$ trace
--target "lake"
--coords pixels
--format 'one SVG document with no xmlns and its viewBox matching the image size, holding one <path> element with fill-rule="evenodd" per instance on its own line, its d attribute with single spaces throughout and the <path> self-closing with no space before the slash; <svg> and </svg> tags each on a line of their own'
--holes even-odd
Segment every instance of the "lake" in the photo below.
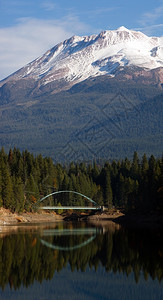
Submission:
<svg viewBox="0 0 163 300">
<path fill-rule="evenodd" d="M 75 300 L 85 299 L 107 299 L 111 300 L 122 299 L 155 299 L 159 300 L 163 299 L 163 231 L 151 229 L 127 229 L 111 222 L 104 222 L 100 225 L 80 222 L 76 223 L 68 222 L 58 223 L 38 225 L 25 225 L 0 227 L 0 299 L 22 299 L 39 299 L 43 300 L 48 299 L 71 299 Z"/>
</svg>

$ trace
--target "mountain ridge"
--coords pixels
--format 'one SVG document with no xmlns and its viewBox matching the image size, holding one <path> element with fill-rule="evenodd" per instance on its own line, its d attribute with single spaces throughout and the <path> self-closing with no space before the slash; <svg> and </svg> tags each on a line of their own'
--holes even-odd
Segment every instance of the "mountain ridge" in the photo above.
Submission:
<svg viewBox="0 0 163 300">
<path fill-rule="evenodd" d="M 7 102 L 0 106 L 0 144 L 4 146 L 6 150 L 17 146 L 22 150 L 27 149 L 35 154 L 41 153 L 46 156 L 51 156 L 54 161 L 86 161 L 98 158 L 107 159 L 119 159 L 127 156 L 131 158 L 135 149 L 141 156 L 145 151 L 147 155 L 153 154 L 161 156 L 163 144 L 163 136 L 162 132 L 163 124 L 163 93 L 162 89 L 156 86 L 140 84 L 128 81 L 119 81 L 115 78 L 110 78 L 107 76 L 99 76 L 74 85 L 71 89 L 54 94 L 47 94 L 34 97 L 30 96 L 15 98 L 14 102 Z"/>
<path fill-rule="evenodd" d="M 30 79 L 34 80 L 38 89 L 45 86 L 53 83 L 55 87 L 51 87 L 51 93 L 65 89 L 68 89 L 75 84 L 92 77 L 107 75 L 111 77 L 115 76 L 123 70 L 125 70 L 127 79 L 129 68 L 137 67 L 144 73 L 144 77 L 150 77 L 154 69 L 157 74 L 157 84 L 163 84 L 163 40 L 158 37 L 149 37 L 139 31 L 129 30 L 122 26 L 119 29 L 110 31 L 103 31 L 97 35 L 83 36 L 82 37 L 74 36 L 56 45 L 41 56 L 1 81 L 0 82 L 0 86 L 1 86 L 10 81 L 17 81 L 21 79 L 27 80 Z"/>
</svg>

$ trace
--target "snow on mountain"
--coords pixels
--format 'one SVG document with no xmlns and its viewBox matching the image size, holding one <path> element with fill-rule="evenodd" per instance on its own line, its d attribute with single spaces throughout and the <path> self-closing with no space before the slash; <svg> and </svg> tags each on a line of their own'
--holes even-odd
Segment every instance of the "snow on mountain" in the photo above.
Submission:
<svg viewBox="0 0 163 300">
<path fill-rule="evenodd" d="M 119 67 L 123 68 L 124 67 L 134 66 L 143 68 L 147 70 L 152 70 L 158 68 L 163 67 L 163 39 L 156 37 L 149 37 L 138 31 L 129 30 L 122 26 L 116 30 L 110 31 L 102 31 L 99 35 L 83 36 L 84 37 L 74 36 L 57 45 L 48 51 L 43 55 L 16 72 L 0 83 L 6 82 L 12 79 L 17 80 L 24 78 L 29 79 L 39 80 L 41 85 L 45 85 L 52 82 L 63 80 L 72 84 L 82 81 L 90 77 L 95 77 L 101 75 L 107 75 L 114 76 L 115 72 Z"/>
</svg>

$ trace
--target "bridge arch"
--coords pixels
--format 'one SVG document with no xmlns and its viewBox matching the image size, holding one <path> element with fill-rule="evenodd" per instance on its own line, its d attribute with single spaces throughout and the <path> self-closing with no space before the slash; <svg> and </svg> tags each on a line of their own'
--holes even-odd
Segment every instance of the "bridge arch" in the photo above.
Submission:
<svg viewBox="0 0 163 300">
<path fill-rule="evenodd" d="M 71 193 L 79 195 L 85 198 L 90 202 L 94 204 L 94 206 L 100 208 L 100 206 L 93 200 L 89 197 L 81 193 L 74 191 L 65 190 L 63 191 L 58 191 L 51 193 L 46 196 L 42 197 L 41 199 L 37 201 L 35 205 L 37 205 L 49 197 L 55 195 L 63 193 Z"/>
<path fill-rule="evenodd" d="M 55 229 L 45 230 L 43 233 L 43 237 L 52 236 L 61 236 L 59 237 L 67 236 L 71 236 L 73 235 L 78 236 L 76 235 L 84 236 L 92 234 L 90 235 L 92 236 L 88 236 L 87 240 L 84 241 L 72 246 L 63 246 L 57 245 L 50 243 L 42 238 L 40 240 L 43 245 L 49 248 L 56 250 L 66 251 L 70 251 L 78 249 L 87 245 L 93 241 L 96 237 L 99 232 L 100 232 L 99 228 L 79 228 L 75 229 Z"/>
<path fill-rule="evenodd" d="M 72 246 L 68 247 L 64 247 L 52 244 L 42 239 L 40 239 L 42 244 L 49 248 L 53 249 L 54 250 L 69 251 L 75 250 L 85 246 L 91 242 L 96 238 L 96 235 L 94 235 L 92 236 L 85 241 L 77 245 Z"/>
</svg>

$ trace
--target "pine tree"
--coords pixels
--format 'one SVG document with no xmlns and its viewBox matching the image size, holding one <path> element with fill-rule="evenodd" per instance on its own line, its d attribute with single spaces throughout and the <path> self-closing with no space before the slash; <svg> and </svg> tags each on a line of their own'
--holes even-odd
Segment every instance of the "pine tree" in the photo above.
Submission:
<svg viewBox="0 0 163 300">
<path fill-rule="evenodd" d="M 8 160 L 10 167 L 12 165 L 13 157 L 13 152 L 11 148 L 9 151 Z"/>
<path fill-rule="evenodd" d="M 91 172 L 91 176 L 94 182 L 97 182 L 98 177 L 99 173 L 99 170 L 96 163 L 94 161 L 93 167 Z"/>
<path fill-rule="evenodd" d="M 3 204 L 2 195 L 2 180 L 1 169 L 0 171 L 0 208 Z"/>
<path fill-rule="evenodd" d="M 23 183 L 20 177 L 13 177 L 12 182 L 13 180 L 13 193 L 15 205 L 14 206 L 16 207 L 14 207 L 16 212 L 22 212 L 24 209 L 24 201 L 25 203 L 24 194 L 24 188 Z"/>
<path fill-rule="evenodd" d="M 97 186 L 96 187 L 96 192 L 92 198 L 97 204 L 101 206 L 104 205 L 103 197 L 103 193 L 102 189 L 100 185 L 99 185 Z"/>
<path fill-rule="evenodd" d="M 9 169 L 7 165 L 7 163 L 2 162 L 1 165 L 2 184 L 2 197 L 3 205 L 4 207 L 9 209 L 14 210 L 14 205 L 13 188 L 10 173 L 9 174 Z"/>
<path fill-rule="evenodd" d="M 124 200 L 125 194 L 125 179 L 123 175 L 122 174 L 121 172 L 119 175 L 119 177 L 117 181 L 116 196 L 116 205 L 120 207 L 124 207 L 124 206 L 125 198 Z"/>
<path fill-rule="evenodd" d="M 62 184 L 61 190 L 65 191 L 68 190 L 69 190 L 69 180 L 70 182 L 68 175 L 65 174 L 64 177 Z M 61 194 L 60 199 L 60 203 L 63 205 L 68 205 L 69 199 L 69 193 L 63 193 L 65 194 Z"/>
<path fill-rule="evenodd" d="M 142 158 L 141 165 L 141 173 L 139 189 L 139 205 L 143 210 L 147 210 L 148 208 L 149 197 L 148 180 L 148 171 L 149 167 L 148 160 L 146 156 L 146 154 L 144 154 Z"/>
<path fill-rule="evenodd" d="M 38 187 L 31 173 L 27 181 L 25 188 L 25 209 L 29 211 L 31 209 L 32 209 L 33 204 L 38 200 L 40 196 L 39 197 L 39 192 Z"/>
<path fill-rule="evenodd" d="M 149 167 L 147 157 L 145 153 L 144 154 L 142 158 L 141 166 L 142 174 L 145 175 L 146 174 Z"/>
<path fill-rule="evenodd" d="M 133 157 L 133 159 L 131 169 L 131 175 L 133 179 L 138 179 L 139 177 L 139 160 L 137 152 L 135 150 Z"/>
<path fill-rule="evenodd" d="M 68 202 L 70 206 L 73 205 L 74 205 L 74 194 L 73 193 L 69 193 L 68 196 Z M 71 179 L 70 177 L 69 182 L 68 190 L 71 191 L 73 190 L 73 184 Z"/>
<path fill-rule="evenodd" d="M 156 160 L 154 156 L 152 154 L 150 158 L 149 159 L 148 179 L 148 183 L 149 199 L 149 209 L 154 208 L 154 204 L 156 193 L 155 176 L 156 164 Z"/>
<path fill-rule="evenodd" d="M 105 177 L 105 201 L 104 199 L 106 206 L 107 204 L 109 209 L 110 207 L 111 209 L 112 205 L 113 196 L 111 184 L 110 174 L 108 170 L 106 170 Z"/>
</svg>

